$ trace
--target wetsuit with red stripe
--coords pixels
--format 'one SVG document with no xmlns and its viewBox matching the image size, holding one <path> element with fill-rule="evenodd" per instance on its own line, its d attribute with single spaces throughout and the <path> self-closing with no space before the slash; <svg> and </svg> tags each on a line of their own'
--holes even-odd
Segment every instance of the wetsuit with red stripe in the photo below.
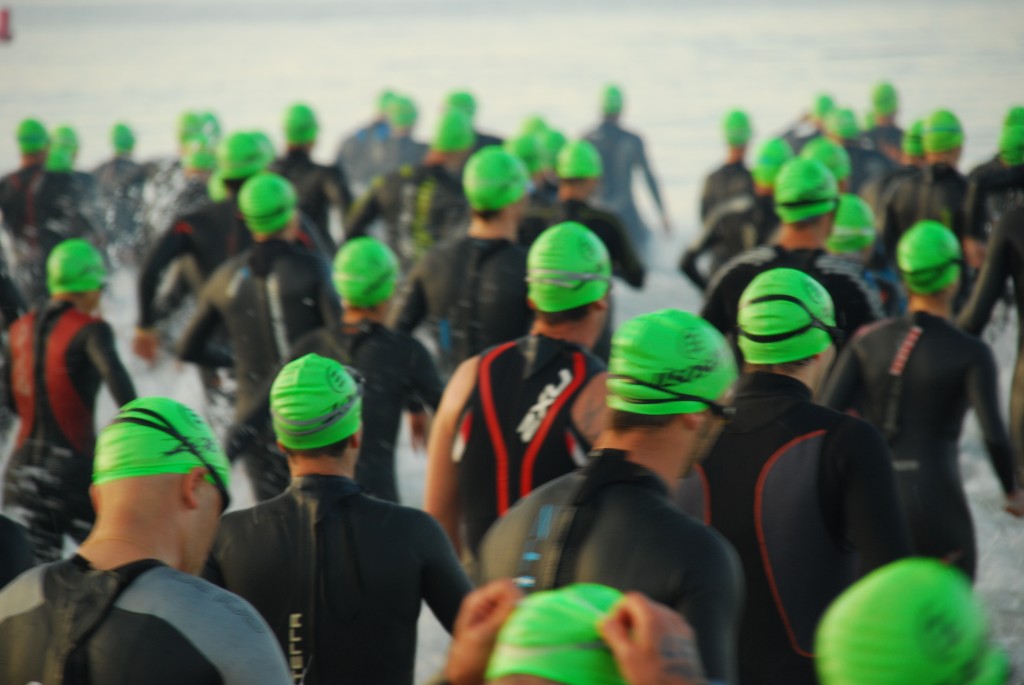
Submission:
<svg viewBox="0 0 1024 685">
<path fill-rule="evenodd" d="M 739 648 L 740 682 L 746 685 L 770 684 L 809 685 L 816 683 L 812 656 L 815 627 L 830 602 L 860 575 L 911 553 L 909 533 L 897 496 L 891 464 L 882 435 L 867 422 L 812 403 L 810 390 L 801 382 L 787 376 L 758 372 L 742 375 L 736 390 L 736 419 L 727 426 L 709 456 L 680 487 L 676 497 L 683 508 L 722 533 L 738 551 L 746 578 L 747 597 L 740 627 Z"/>
<path fill-rule="evenodd" d="M 8 366 L 8 403 L 21 417 L 21 426 L 5 479 L 5 507 L 27 523 L 37 556 L 41 561 L 60 558 L 64 532 L 81 541 L 90 528 L 93 514 L 88 495 L 95 441 L 94 408 L 101 381 L 105 383 L 118 406 L 135 399 L 135 389 L 117 354 L 112 329 L 106 322 L 78 311 L 69 302 L 51 301 L 45 308 L 22 317 L 11 327 Z"/>
<path fill-rule="evenodd" d="M 605 369 L 597 358 L 577 345 L 539 335 L 532 335 L 488 349 L 481 355 L 477 383 L 462 413 L 457 446 L 453 458 L 457 461 L 459 491 L 468 547 L 474 554 L 487 529 L 518 500 L 540 485 L 574 470 L 584 464 L 589 445 L 572 422 L 571 412 L 574 401 L 590 379 Z"/>
</svg>

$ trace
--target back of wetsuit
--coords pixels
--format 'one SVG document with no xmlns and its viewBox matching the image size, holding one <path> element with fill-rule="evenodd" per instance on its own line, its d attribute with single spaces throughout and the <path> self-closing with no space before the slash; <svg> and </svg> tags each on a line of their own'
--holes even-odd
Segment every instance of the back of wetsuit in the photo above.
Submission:
<svg viewBox="0 0 1024 685">
<path fill-rule="evenodd" d="M 895 187 L 903 178 L 914 175 L 919 170 L 917 166 L 909 165 L 905 166 L 895 166 L 881 174 L 865 181 L 859 194 L 871 207 L 877 224 L 881 224 L 884 217 L 885 207 L 889 197 Z"/>
<path fill-rule="evenodd" d="M 482 239 L 467 236 L 440 244 L 428 253 L 415 267 L 402 286 L 391 309 L 389 326 L 411 334 L 422 322 L 429 325 L 436 341 L 439 367 L 443 374 L 450 374 L 458 364 L 488 347 L 521 337 L 527 333 L 532 320 L 532 312 L 527 303 L 526 268 L 527 251 L 521 246 L 504 239 Z"/>
<path fill-rule="evenodd" d="M 901 155 L 903 134 L 903 130 L 899 127 L 894 125 L 876 125 L 866 130 L 863 134 L 864 138 L 868 140 L 873 149 L 893 159 L 899 159 Z"/>
<path fill-rule="evenodd" d="M 706 178 L 701 198 L 700 211 L 701 221 L 706 224 L 708 215 L 720 204 L 737 197 L 752 196 L 754 192 L 754 185 L 751 173 L 742 161 L 722 165 Z"/>
<path fill-rule="evenodd" d="M 0 214 L 2 214 L 3 224 L 16 240 L 21 238 L 23 229 L 26 225 L 35 226 L 37 222 L 35 215 L 36 208 L 34 196 L 38 193 L 39 185 L 43 172 L 43 164 L 33 164 L 17 170 L 0 179 Z"/>
<path fill-rule="evenodd" d="M 417 619 L 424 600 L 445 629 L 450 631 L 462 600 L 471 587 L 439 525 L 427 513 L 371 498 L 352 480 L 338 476 L 307 476 L 295 479 L 284 495 L 251 509 L 225 515 L 203 576 L 251 602 L 269 623 L 289 661 L 295 681 L 313 685 L 332 683 L 372 683 L 382 685 L 412 685 L 414 673 Z"/>
<path fill-rule="evenodd" d="M 306 150 L 292 149 L 282 158 L 272 164 L 270 169 L 291 181 L 298 196 L 298 206 L 302 213 L 309 217 L 319 240 L 330 247 L 332 257 L 336 247 L 336 242 L 330 234 L 330 209 L 333 205 L 343 217 L 353 200 L 340 166 L 327 167 L 316 164 Z"/>
<path fill-rule="evenodd" d="M 985 343 L 958 330 L 944 320 L 918 311 L 903 318 L 882 322 L 854 340 L 836 364 L 822 399 L 831 406 L 845 410 L 859 398 L 865 417 L 885 433 L 890 446 L 898 485 L 918 553 L 951 559 L 973 577 L 975 566 L 975 543 L 970 514 L 959 471 L 959 439 L 967 406 L 974 407 L 993 465 L 1006 494 L 1015 488 L 1012 452 L 1000 412 L 997 385 L 998 374 L 992 353 Z"/>
<path fill-rule="evenodd" d="M 246 602 L 202 580 L 167 567 L 151 559 L 128 564 L 111 571 L 96 571 L 80 556 L 33 569 L 0 591 L 0 682 L 15 684 L 38 682 L 50 685 L 131 685 L 142 683 L 153 685 L 282 685 L 291 682 L 284 660 L 265 622 Z"/>
<path fill-rule="evenodd" d="M 996 164 L 983 165 L 971 172 L 968 178 L 968 190 L 965 202 L 966 219 L 974 234 L 989 236 L 1002 216 L 1008 212 L 1019 207 L 1024 207 L 1024 165 L 1006 168 L 997 159 Z"/>
<path fill-rule="evenodd" d="M 680 260 L 680 270 L 687 275 L 698 289 L 703 290 L 707 287 L 708 281 L 726 263 L 738 255 L 766 243 L 778 226 L 779 221 L 774 209 L 774 202 L 771 196 L 758 196 L 749 194 L 736 196 L 716 205 L 706 218 L 701 236 L 685 250 Z M 706 252 L 711 252 L 707 278 L 699 270 L 697 266 L 699 258 Z"/>
<path fill-rule="evenodd" d="M 460 447 L 454 451 L 467 544 L 474 555 L 488 528 L 516 502 L 538 486 L 582 466 L 590 445 L 573 424 L 571 412 L 575 399 L 592 377 L 604 370 L 604 364 L 578 345 L 538 335 L 532 335 L 491 349 L 481 354 L 476 385 L 463 410 L 459 425 Z"/>
<path fill-rule="evenodd" d="M 336 158 L 336 164 L 344 174 L 353 191 L 358 195 L 383 173 L 384 149 L 383 143 L 391 137 L 390 125 L 382 119 L 370 123 L 354 132 L 343 140 Z"/>
<path fill-rule="evenodd" d="M 967 179 L 954 168 L 942 163 L 935 163 L 926 166 L 896 183 L 886 205 L 881 232 L 887 255 L 894 261 L 898 242 L 901 236 L 918 221 L 926 219 L 936 220 L 950 228 L 960 240 L 970 236 L 984 240 L 985 235 L 976 234 L 976 228 L 966 226 L 964 207 L 967 191 Z"/>
<path fill-rule="evenodd" d="M 865 148 L 856 143 L 845 143 L 844 147 L 850 158 L 851 169 L 848 193 L 859 194 L 867 181 L 887 173 L 894 165 L 888 157 L 877 151 Z"/>
</svg>

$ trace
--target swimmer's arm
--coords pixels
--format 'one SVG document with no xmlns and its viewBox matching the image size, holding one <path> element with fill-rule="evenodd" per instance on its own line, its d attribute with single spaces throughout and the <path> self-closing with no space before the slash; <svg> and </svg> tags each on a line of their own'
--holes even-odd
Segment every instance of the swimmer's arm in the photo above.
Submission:
<svg viewBox="0 0 1024 685">
<path fill-rule="evenodd" d="M 829 375 L 820 397 L 820 404 L 839 411 L 846 411 L 853 407 L 855 399 L 859 395 L 863 385 L 863 380 L 860 367 L 859 358 L 854 349 L 855 344 L 852 342 L 844 348 Z"/>
<path fill-rule="evenodd" d="M 463 600 L 473 588 L 456 556 L 454 548 L 436 521 L 428 517 L 422 517 L 423 523 L 414 536 L 423 551 L 424 565 L 421 579 L 423 598 L 437 619 L 449 634 L 452 632 L 456 617 Z"/>
<path fill-rule="evenodd" d="M 460 364 L 451 379 L 442 397 L 433 425 L 428 443 L 428 456 L 425 488 L 424 509 L 437 520 L 451 541 L 456 553 L 461 553 L 460 525 L 461 511 L 458 490 L 457 467 L 452 458 L 452 451 L 460 417 L 476 381 L 479 357 L 473 357 Z"/>
<path fill-rule="evenodd" d="M 995 305 L 1003 294 L 1006 281 L 1008 277 L 1008 264 L 1011 251 L 1006 242 L 1005 235 L 1010 223 L 1004 217 L 993 232 L 982 268 L 967 304 L 963 308 L 957 318 L 957 325 L 965 331 L 978 336 L 988 323 Z"/>
<path fill-rule="evenodd" d="M 571 409 L 571 414 L 573 425 L 590 444 L 594 443 L 604 428 L 606 417 L 606 388 L 607 372 L 602 372 L 591 379 L 579 394 Z"/>
<path fill-rule="evenodd" d="M 437 411 L 444 389 L 444 385 L 436 364 L 424 346 L 414 338 L 410 338 L 413 352 L 410 366 L 411 390 L 414 395 L 433 410 Z M 418 409 L 422 412 L 422 405 L 417 402 Z"/>
<path fill-rule="evenodd" d="M 5 405 L 15 414 L 17 414 L 17 410 L 12 387 L 12 359 L 9 340 L 3 352 L 4 362 L 3 373 L 4 389 L 3 387 Z"/>
<path fill-rule="evenodd" d="M 1006 427 L 1000 412 L 999 404 L 998 372 L 995 360 L 990 348 L 986 345 L 969 370 L 966 381 L 968 399 L 975 413 L 994 469 L 1005 494 L 1010 495 L 1017 489 L 1017 485 L 1014 471 L 1013 453 Z"/>
<path fill-rule="evenodd" d="M 105 322 L 99 322 L 90 326 L 86 330 L 85 350 L 91 362 L 98 371 L 114 400 L 116 405 L 120 407 L 134 400 L 137 395 L 132 381 L 117 353 L 113 332 L 109 324 Z"/>
<path fill-rule="evenodd" d="M 662 216 L 665 216 L 665 209 L 660 192 L 659 185 L 649 162 L 646 152 L 644 144 L 642 139 L 637 138 L 638 152 L 638 162 L 642 170 L 651 195 Z"/>
<path fill-rule="evenodd" d="M 223 351 L 212 349 L 209 343 L 214 332 L 221 323 L 221 316 L 217 309 L 210 301 L 209 293 L 212 287 L 217 287 L 216 280 L 211 280 L 204 289 L 192 320 L 178 344 L 177 351 L 178 357 L 184 361 L 202 365 L 217 367 L 229 367 L 233 365 L 233 360 L 230 355 Z"/>
<path fill-rule="evenodd" d="M 368 227 L 382 213 L 382 207 L 378 197 L 382 182 L 382 177 L 374 180 L 370 187 L 351 207 L 345 218 L 344 224 L 346 240 L 365 235 Z"/>
<path fill-rule="evenodd" d="M 408 333 L 412 333 L 423 320 L 427 312 L 426 299 L 422 284 L 424 259 L 421 259 L 413 269 L 408 277 L 401 287 L 389 311 L 388 326 L 393 329 Z"/>
<path fill-rule="evenodd" d="M 176 258 L 190 251 L 190 240 L 191 226 L 184 222 L 177 222 L 161 235 L 158 241 L 148 253 L 139 272 L 138 283 L 138 328 L 149 329 L 156 323 L 155 300 L 162 275 Z"/>
</svg>

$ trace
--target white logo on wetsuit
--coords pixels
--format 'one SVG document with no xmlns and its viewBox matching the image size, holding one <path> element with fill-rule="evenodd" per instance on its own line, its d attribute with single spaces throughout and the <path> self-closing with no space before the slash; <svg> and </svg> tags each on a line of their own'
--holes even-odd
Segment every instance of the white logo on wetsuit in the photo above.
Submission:
<svg viewBox="0 0 1024 685">
<path fill-rule="evenodd" d="M 535 405 L 529 409 L 516 430 L 524 443 L 530 442 L 536 434 L 549 409 L 572 382 L 573 377 L 568 369 L 562 369 L 559 373 L 559 384 L 548 384 L 541 392 Z"/>
</svg>

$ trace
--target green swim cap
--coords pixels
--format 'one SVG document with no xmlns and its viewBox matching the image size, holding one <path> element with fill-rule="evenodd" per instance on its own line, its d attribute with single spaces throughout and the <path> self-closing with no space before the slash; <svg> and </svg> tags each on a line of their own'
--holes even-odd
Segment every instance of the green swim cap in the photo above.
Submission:
<svg viewBox="0 0 1024 685">
<path fill-rule="evenodd" d="M 1013 106 L 1006 113 L 1003 124 L 1004 126 L 1015 125 L 1020 125 L 1024 126 L 1024 106 Z"/>
<path fill-rule="evenodd" d="M 200 123 L 199 128 L 199 134 L 203 135 L 210 141 L 210 145 L 215 147 L 220 140 L 221 134 L 221 126 L 216 114 L 211 111 L 204 111 L 197 114 Z"/>
<path fill-rule="evenodd" d="M 831 139 L 822 136 L 809 141 L 801 151 L 800 158 L 807 160 L 815 160 L 821 163 L 831 171 L 838 184 L 850 177 L 852 169 L 850 158 L 848 153 L 842 145 Z"/>
<path fill-rule="evenodd" d="M 46 265 L 47 285 L 51 295 L 88 292 L 102 289 L 108 277 L 102 256 L 98 250 L 85 240 L 76 238 L 62 241 L 49 254 Z"/>
<path fill-rule="evenodd" d="M 135 137 L 133 132 L 127 124 L 119 122 L 113 125 L 110 133 L 112 145 L 117 153 L 124 153 L 132 151 L 135 145 Z"/>
<path fill-rule="evenodd" d="M 624 105 L 624 94 L 620 87 L 614 84 L 609 84 L 604 87 L 601 97 L 601 102 L 602 112 L 607 115 L 619 114 L 622 110 Z"/>
<path fill-rule="evenodd" d="M 836 178 L 824 164 L 812 159 L 796 158 L 784 164 L 776 179 L 774 199 L 777 214 L 784 223 L 795 223 L 824 215 L 836 210 L 839 196 Z"/>
<path fill-rule="evenodd" d="M 987 620 L 981 602 L 974 596 L 968 579 L 959 570 L 933 559 L 909 558 L 895 562 L 871 572 L 840 595 L 827 610 L 817 629 L 815 644 L 815 666 L 822 685 L 889 685 L 954 683 L 958 685 L 1002 685 L 1009 682 L 1010 670 L 1007 655 L 988 640 Z"/>
<path fill-rule="evenodd" d="M 348 240 L 338 252 L 333 263 L 333 283 L 347 305 L 358 307 L 373 307 L 391 297 L 394 292 L 398 276 L 398 261 L 390 247 L 375 238 L 364 236 Z"/>
<path fill-rule="evenodd" d="M 512 675 L 526 675 L 572 685 L 626 685 L 627 681 L 620 673 L 614 655 L 601 637 L 600 626 L 609 616 L 623 596 L 621 592 L 606 586 L 594 584 L 573 584 L 558 589 L 533 593 L 522 600 L 500 630 L 486 673 L 488 682 Z"/>
<path fill-rule="evenodd" d="M 937 110 L 925 119 L 922 138 L 924 151 L 928 153 L 943 153 L 961 147 L 964 137 L 962 126 L 957 116 L 948 110 Z"/>
<path fill-rule="evenodd" d="M 488 146 L 473 154 L 468 161 L 463 176 L 463 188 L 470 205 L 475 211 L 489 211 L 502 209 L 520 200 L 525 196 L 528 185 L 528 176 L 526 168 L 518 158 L 497 146 Z"/>
<path fill-rule="evenodd" d="M 272 384 L 270 398 L 273 427 L 278 441 L 287 448 L 295 450 L 315 449 L 333 444 L 348 438 L 357 432 L 360 426 L 362 401 L 360 388 L 344 366 L 337 361 L 314 354 L 307 354 L 283 367 Z"/>
<path fill-rule="evenodd" d="M 228 190 L 220 171 L 215 171 L 211 175 L 207 183 L 207 192 L 211 201 L 215 202 L 221 202 L 229 198 Z"/>
<path fill-rule="evenodd" d="M 75 150 L 69 146 L 55 144 L 49 148 L 46 159 L 44 163 L 44 168 L 48 171 L 60 173 L 72 172 L 75 158 Z"/>
<path fill-rule="evenodd" d="M 709 408 L 709 403 L 716 401 L 737 378 L 737 368 L 734 354 L 722 334 L 705 320 L 688 312 L 672 309 L 665 309 L 638 316 L 622 324 L 613 336 L 607 387 L 607 405 L 615 410 L 644 415 L 665 415 L 703 412 Z"/>
<path fill-rule="evenodd" d="M 888 82 L 880 82 L 873 87 L 871 98 L 873 110 L 879 115 L 884 116 L 889 116 L 896 113 L 898 106 L 898 95 L 894 86 Z"/>
<path fill-rule="evenodd" d="M 819 93 L 815 98 L 813 102 L 811 111 L 814 118 L 820 121 L 824 121 L 829 113 L 835 109 L 835 103 L 833 97 L 825 93 Z"/>
<path fill-rule="evenodd" d="M 74 151 L 79 150 L 79 138 L 75 129 L 68 125 L 62 125 L 55 128 L 52 135 L 52 145 L 57 146 L 66 147 Z"/>
<path fill-rule="evenodd" d="M 234 132 L 219 143 L 217 150 L 217 155 L 219 175 L 223 180 L 238 180 L 248 178 L 264 170 L 268 163 L 267 155 L 264 145 L 251 132 Z"/>
<path fill-rule="evenodd" d="M 1001 135 L 999 144 L 1000 158 L 1007 166 L 1016 166 L 1024 163 L 1024 124 L 1012 124 L 1004 127 Z"/>
<path fill-rule="evenodd" d="M 475 116 L 477 109 L 477 103 L 475 98 L 469 91 L 452 91 L 447 97 L 446 102 L 448 109 L 456 109 L 463 112 L 471 122 Z"/>
<path fill-rule="evenodd" d="M 600 154 L 592 143 L 583 139 L 567 142 L 558 155 L 556 162 L 556 171 L 559 179 L 579 179 L 600 178 L 603 172 L 603 166 Z"/>
<path fill-rule="evenodd" d="M 538 115 L 531 115 L 524 120 L 519 131 L 521 136 L 529 135 L 540 136 L 550 129 L 544 119 Z"/>
<path fill-rule="evenodd" d="M 962 255 L 961 246 L 954 233 L 946 226 L 936 221 L 924 220 L 916 223 L 900 238 L 897 248 L 897 264 L 907 288 L 914 293 L 926 295 L 939 292 L 958 280 L 960 276 Z"/>
<path fill-rule="evenodd" d="M 832 111 L 827 119 L 827 130 L 829 134 L 834 136 L 843 140 L 856 140 L 860 135 L 860 129 L 856 119 L 856 115 L 852 109 L 844 108 Z"/>
<path fill-rule="evenodd" d="M 557 158 L 567 141 L 565 135 L 554 129 L 548 129 L 541 138 L 544 151 L 544 170 L 553 170 L 556 164 Z"/>
<path fill-rule="evenodd" d="M 198 134 L 202 133 L 203 122 L 199 114 L 193 111 L 184 111 L 179 115 L 177 123 L 177 135 L 179 143 L 182 144 L 188 139 Z"/>
<path fill-rule="evenodd" d="M 275 160 L 275 150 L 272 142 L 267 134 L 260 130 L 255 130 L 249 132 L 258 145 L 263 157 L 263 169 L 265 169 Z"/>
<path fill-rule="evenodd" d="M 722 121 L 722 127 L 725 139 L 728 145 L 734 147 L 738 147 L 746 145 L 749 141 L 752 135 L 752 129 L 750 119 L 746 112 L 736 109 L 726 113 Z"/>
<path fill-rule="evenodd" d="M 789 143 L 784 138 L 771 138 L 761 145 L 758 151 L 752 171 L 753 178 L 758 185 L 769 187 L 774 187 L 778 174 L 785 163 L 794 158 L 794 153 Z"/>
<path fill-rule="evenodd" d="M 836 254 L 857 253 L 874 243 L 876 235 L 875 218 L 869 205 L 861 198 L 853 194 L 845 193 L 840 196 L 835 223 L 826 245 L 828 251 Z"/>
<path fill-rule="evenodd" d="M 545 151 L 537 134 L 524 134 L 505 142 L 504 147 L 507 151 L 516 156 L 521 160 L 531 176 L 537 173 L 543 169 Z"/>
<path fill-rule="evenodd" d="M 296 214 L 297 196 L 293 186 L 288 180 L 277 174 L 269 172 L 261 172 L 247 180 L 241 187 L 238 204 L 246 224 L 251 232 L 263 235 L 275 233 L 285 228 Z"/>
<path fill-rule="evenodd" d="M 297 103 L 289 107 L 284 113 L 284 127 L 286 140 L 289 145 L 308 145 L 316 140 L 318 132 L 318 123 L 314 112 L 307 104 Z"/>
<path fill-rule="evenodd" d="M 208 139 L 200 135 L 190 139 L 184 143 L 184 149 L 181 160 L 182 166 L 185 170 L 200 170 L 209 171 L 216 168 L 216 157 L 210 146 Z"/>
<path fill-rule="evenodd" d="M 544 230 L 529 249 L 527 267 L 528 296 L 540 312 L 559 312 L 583 306 L 601 300 L 609 290 L 611 278 L 610 258 L 605 245 L 588 227 L 576 222 L 564 222 Z"/>
<path fill-rule="evenodd" d="M 40 152 L 46 149 L 49 144 L 49 136 L 44 125 L 39 120 L 32 118 L 26 118 L 19 123 L 16 132 L 16 136 L 21 153 L 26 154 L 32 154 Z"/>
<path fill-rule="evenodd" d="M 211 472 L 205 479 L 222 490 L 224 509 L 229 505 L 230 464 L 211 428 L 202 417 L 185 405 L 165 397 L 147 397 L 137 399 L 123 406 L 110 424 L 101 431 L 97 442 L 93 467 L 93 484 L 100 485 L 119 479 L 168 474 L 186 474 L 196 467 L 205 467 Z"/>
<path fill-rule="evenodd" d="M 475 142 L 475 135 L 470 118 L 460 108 L 452 108 L 444 112 L 437 126 L 431 149 L 443 153 L 464 151 L 472 148 Z"/>
<path fill-rule="evenodd" d="M 812 277 L 801 271 L 785 268 L 775 268 L 761 273 L 752 280 L 741 295 L 737 319 L 738 343 L 745 360 L 753 364 L 779 364 L 802 360 L 823 352 L 833 344 L 833 337 L 838 335 L 832 298 L 824 287 Z"/>
<path fill-rule="evenodd" d="M 391 89 L 385 89 L 380 92 L 377 97 L 376 104 L 378 112 L 386 115 L 387 109 L 392 99 L 396 97 L 396 94 Z"/>
<path fill-rule="evenodd" d="M 416 123 L 418 116 L 418 110 L 413 100 L 407 97 L 401 96 L 396 96 L 391 99 L 386 110 L 386 116 L 390 125 L 397 128 L 410 128 Z"/>
<path fill-rule="evenodd" d="M 906 155 L 912 157 L 922 157 L 924 153 L 923 142 L 924 119 L 919 119 L 912 124 L 904 133 L 901 146 L 902 152 Z"/>
</svg>

